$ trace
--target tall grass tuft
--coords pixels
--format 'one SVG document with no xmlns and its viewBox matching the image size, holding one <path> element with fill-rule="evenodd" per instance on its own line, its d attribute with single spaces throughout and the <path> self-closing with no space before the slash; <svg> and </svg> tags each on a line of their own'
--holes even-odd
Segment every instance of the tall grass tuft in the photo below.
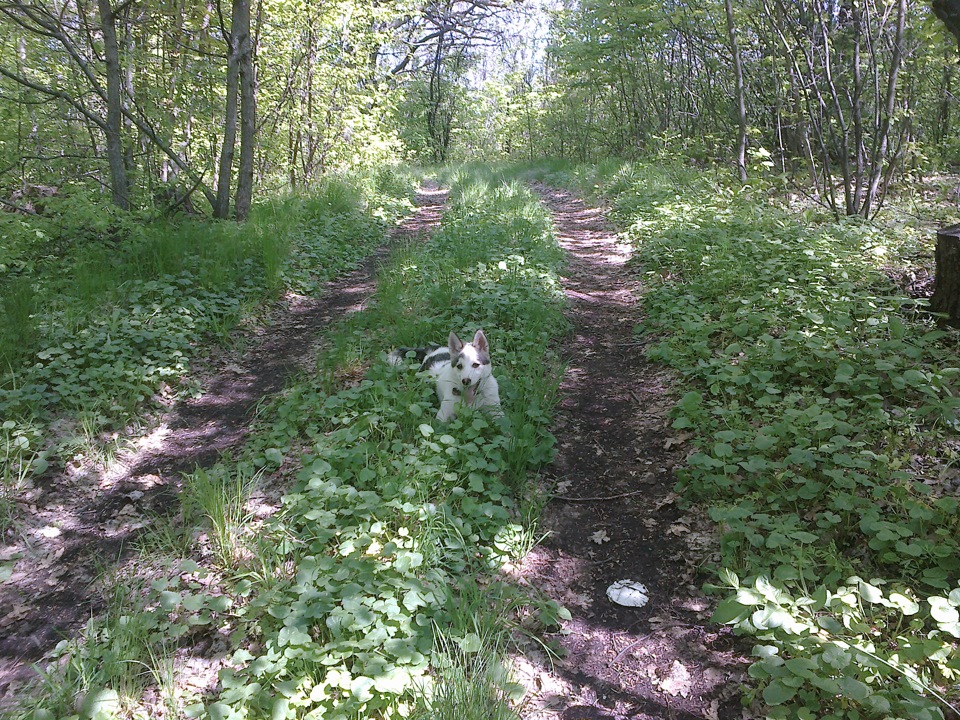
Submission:
<svg viewBox="0 0 960 720">
<path fill-rule="evenodd" d="M 517 693 L 519 688 L 511 685 L 493 636 L 473 633 L 458 638 L 445 629 L 438 629 L 437 648 L 434 661 L 438 675 L 430 685 L 421 687 L 417 693 L 415 709 L 410 720 L 518 720 L 510 704 L 510 689 Z"/>
<path fill-rule="evenodd" d="M 38 708 L 24 717 L 120 717 L 139 702 L 143 689 L 153 681 L 157 660 L 155 615 L 141 611 L 139 598 L 142 588 L 130 586 L 129 581 L 109 583 L 110 593 L 106 611 L 88 622 L 80 638 L 62 641 L 54 653 L 54 663 L 40 669 L 41 693 L 26 705 L 37 703 Z"/>
<path fill-rule="evenodd" d="M 5 371 L 13 372 L 35 352 L 40 342 L 40 332 L 36 316 L 38 305 L 35 289 L 32 282 L 25 278 L 14 278 L 1 287 L 2 315 L 0 315 L 0 375 Z"/>
<path fill-rule="evenodd" d="M 211 548 L 221 567 L 227 569 L 236 568 L 248 554 L 246 529 L 252 516 L 248 509 L 249 499 L 259 480 L 259 474 L 249 472 L 239 466 L 231 470 L 219 466 L 211 470 L 199 469 L 184 476 L 184 488 L 181 498 L 187 525 L 193 527 L 207 526 Z"/>
</svg>

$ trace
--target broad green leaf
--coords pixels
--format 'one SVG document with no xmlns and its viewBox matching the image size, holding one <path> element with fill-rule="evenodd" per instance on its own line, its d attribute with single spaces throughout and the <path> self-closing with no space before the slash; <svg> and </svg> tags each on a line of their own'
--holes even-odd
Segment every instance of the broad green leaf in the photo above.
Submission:
<svg viewBox="0 0 960 720">
<path fill-rule="evenodd" d="M 290 702 L 288 697 L 281 696 L 274 698 L 271 714 L 271 720 L 284 720 L 288 717 L 289 705 Z"/>
<path fill-rule="evenodd" d="M 765 630 L 778 628 L 783 626 L 792 622 L 792 618 L 790 614 L 774 606 L 769 606 L 754 612 L 751 616 L 751 622 L 754 627 L 760 630 Z"/>
<path fill-rule="evenodd" d="M 350 692 L 356 700 L 362 703 L 368 702 L 373 696 L 373 690 L 376 682 L 371 678 L 362 675 L 353 678 L 350 687 Z"/>
<path fill-rule="evenodd" d="M 281 629 L 278 635 L 278 643 L 281 647 L 288 646 L 299 646 L 312 644 L 313 640 L 311 636 L 300 628 L 293 626 L 289 626 Z"/>
<path fill-rule="evenodd" d="M 740 585 L 740 580 L 736 573 L 728 568 L 724 567 L 719 570 L 718 575 L 722 582 L 734 589 L 738 588 Z"/>
<path fill-rule="evenodd" d="M 374 686 L 378 692 L 399 695 L 409 688 L 411 684 L 411 677 L 409 672 L 403 668 L 391 665 L 387 667 L 384 671 L 374 676 Z"/>
<path fill-rule="evenodd" d="M 778 443 L 778 438 L 760 433 L 754 438 L 754 447 L 761 451 L 767 450 L 774 446 Z"/>
<path fill-rule="evenodd" d="M 839 646 L 835 643 L 827 643 L 824 647 L 821 656 L 824 662 L 840 671 L 847 666 L 853 658 L 852 653 L 848 650 Z"/>
<path fill-rule="evenodd" d="M 159 601 L 158 599 L 160 607 L 169 612 L 173 611 L 180 605 L 182 597 L 179 592 L 167 591 L 160 592 Z"/>
<path fill-rule="evenodd" d="M 858 582 L 858 587 L 861 597 L 871 603 L 881 603 L 884 599 L 883 592 L 877 587 L 862 580 Z"/>
<path fill-rule="evenodd" d="M 225 720 L 230 717 L 231 717 L 232 713 L 230 706 L 221 702 L 216 702 L 207 706 L 206 709 L 207 714 L 210 720 Z"/>
<path fill-rule="evenodd" d="M 902 613 L 906 615 L 914 615 L 919 611 L 920 605 L 914 600 L 902 594 L 894 592 L 890 595 L 889 599 L 892 604 L 901 610 Z"/>
<path fill-rule="evenodd" d="M 310 467 L 311 474 L 315 477 L 321 477 L 327 475 L 333 469 L 329 462 L 321 458 L 314 460 Z"/>
<path fill-rule="evenodd" d="M 796 688 L 791 687 L 778 680 L 774 680 L 764 688 L 762 695 L 766 703 L 773 706 L 782 704 L 793 699 L 797 692 Z"/>
<path fill-rule="evenodd" d="M 792 658 L 785 661 L 784 666 L 792 673 L 800 677 L 809 678 L 818 670 L 819 666 L 818 662 L 814 658 L 800 657 Z"/>
<path fill-rule="evenodd" d="M 182 597 L 182 604 L 185 609 L 191 612 L 195 612 L 204 607 L 208 599 L 207 596 L 200 594 L 187 594 Z"/>
<path fill-rule="evenodd" d="M 939 626 L 943 631 L 948 633 L 956 638 L 960 638 L 960 622 L 955 621 L 953 622 L 940 622 Z"/>
<path fill-rule="evenodd" d="M 373 624 L 376 620 L 376 615 L 367 607 L 362 606 L 353 612 L 355 623 L 354 627 L 359 628 L 366 628 Z"/>
<path fill-rule="evenodd" d="M 870 686 L 854 678 L 847 676 L 842 676 L 836 679 L 836 682 L 839 687 L 842 694 L 847 697 L 858 702 L 864 701 L 872 692 Z"/>
<path fill-rule="evenodd" d="M 960 620 L 960 613 L 955 605 L 949 602 L 947 598 L 937 596 L 927 597 L 931 608 L 931 617 L 939 623 L 954 623 Z"/>
<path fill-rule="evenodd" d="M 394 565 L 397 570 L 402 573 L 406 573 L 422 565 L 423 561 L 423 554 L 414 551 L 400 550 L 397 554 Z"/>
<path fill-rule="evenodd" d="M 711 622 L 719 624 L 734 624 L 746 618 L 750 613 L 749 608 L 731 597 L 723 600 L 719 603 L 711 618 Z"/>
</svg>

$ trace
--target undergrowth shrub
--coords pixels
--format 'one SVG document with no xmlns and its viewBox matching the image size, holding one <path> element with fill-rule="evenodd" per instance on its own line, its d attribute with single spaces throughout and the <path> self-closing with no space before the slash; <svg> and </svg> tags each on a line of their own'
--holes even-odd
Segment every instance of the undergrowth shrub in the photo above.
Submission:
<svg viewBox="0 0 960 720">
<path fill-rule="evenodd" d="M 241 563 L 241 620 L 252 643 L 242 643 L 222 677 L 223 691 L 206 716 L 365 717 L 407 715 L 432 718 L 458 696 L 470 701 L 476 717 L 510 716 L 505 700 L 519 692 L 509 681 L 502 654 L 515 633 L 535 633 L 557 624 L 564 610 L 490 575 L 506 561 L 520 556 L 534 544 L 534 530 L 524 524 L 528 472 L 551 458 L 550 411 L 559 376 L 558 363 L 543 350 L 565 327 L 556 272 L 560 257 L 545 213 L 522 187 L 488 182 L 482 192 L 463 186 L 439 230 L 425 245 L 401 249 L 382 275 L 372 306 L 342 323 L 320 359 L 317 376 L 297 382 L 263 414 L 271 418 L 243 461 L 254 467 L 285 467 L 289 455 L 305 445 L 307 454 L 292 463 L 298 470 L 278 520 L 262 532 L 255 563 Z M 495 418 L 467 409 L 446 426 L 437 422 L 433 387 L 410 368 L 386 364 L 383 349 L 396 345 L 444 340 L 451 329 L 469 336 L 481 321 L 490 338 L 506 416 Z M 519 370 L 532 365 L 546 368 L 539 377 Z"/>
<path fill-rule="evenodd" d="M 382 240 L 386 222 L 408 207 L 413 177 L 397 172 L 406 179 L 379 185 L 364 178 L 329 177 L 314 192 L 258 203 L 246 225 L 185 217 L 134 223 L 133 216 L 123 218 L 124 234 L 114 239 L 104 228 L 117 224 L 111 213 L 103 228 L 94 224 L 94 236 L 77 238 L 57 254 L 38 255 L 29 238 L 34 234 L 46 237 L 52 218 L 3 222 L 4 232 L 17 232 L 10 258 L 0 258 L 0 298 L 5 312 L 0 324 L 0 417 L 49 417 L 51 413 L 84 411 L 102 415 L 109 424 L 120 424 L 164 383 L 173 384 L 184 372 L 198 342 L 210 336 L 224 340 L 242 315 L 286 287 L 317 293 L 329 279 L 347 270 Z M 82 211 L 71 207 L 70 219 L 91 211 L 85 204 Z M 404 198 L 387 197 L 392 191 L 405 192 Z"/>
<path fill-rule="evenodd" d="M 158 531 L 153 543 L 172 555 L 170 578 L 154 578 L 135 607 L 138 672 L 165 697 L 165 714 L 207 718 L 396 717 L 514 717 L 509 703 L 523 691 L 510 681 L 503 654 L 526 636 L 532 642 L 567 615 L 561 607 L 495 574 L 504 562 L 523 556 L 537 540 L 535 527 L 526 524 L 539 502 L 528 486 L 529 471 L 552 457 L 553 439 L 547 427 L 560 369 L 549 343 L 566 329 L 556 274 L 560 257 L 546 214 L 523 188 L 486 179 L 483 193 L 466 187 L 477 180 L 466 177 L 441 230 L 424 244 L 402 247 L 382 273 L 374 301 L 330 331 L 314 375 L 297 379 L 282 395 L 260 409 L 260 427 L 240 457 L 185 477 L 185 530 Z M 395 367 L 384 361 L 386 347 L 444 340 L 452 328 L 467 336 L 483 321 L 491 343 L 505 414 L 496 418 L 465 408 L 452 423 L 438 424 L 433 386 L 409 367 Z M 143 710 L 136 685 L 99 669 L 114 657 L 110 617 L 88 628 L 88 638 L 63 643 L 46 675 L 46 693 L 36 700 L 32 718 L 70 715 L 69 698 L 77 696 L 134 714 Z M 202 697 L 171 684 L 177 644 L 202 631 L 230 640 L 231 651 L 216 697 Z M 256 491 L 254 479 L 269 477 L 287 487 L 279 513 L 261 525 L 247 503 Z M 306 205 L 341 202 L 343 189 L 334 188 Z"/>
<path fill-rule="evenodd" d="M 690 185 L 679 175 L 628 165 L 604 183 L 650 285 L 644 301 L 647 318 L 640 331 L 656 339 L 649 356 L 676 368 L 689 388 L 675 408 L 673 428 L 692 437 L 694 445 L 679 483 L 688 499 L 707 502 L 721 533 L 720 589 L 728 591 L 713 618 L 755 638 L 753 677 L 771 718 L 942 717 L 960 678 L 960 516 L 957 497 L 939 483 L 939 473 L 955 462 L 953 446 L 958 420 L 956 338 L 940 330 L 877 271 L 882 262 L 896 262 L 897 232 L 850 220 L 808 226 L 800 218 L 700 180 Z"/>
</svg>

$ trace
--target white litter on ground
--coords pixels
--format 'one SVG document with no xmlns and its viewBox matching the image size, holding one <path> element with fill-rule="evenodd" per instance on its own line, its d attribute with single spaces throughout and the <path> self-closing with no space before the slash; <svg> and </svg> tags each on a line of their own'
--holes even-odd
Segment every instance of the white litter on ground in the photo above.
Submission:
<svg viewBox="0 0 960 720">
<path fill-rule="evenodd" d="M 635 581 L 625 580 L 619 580 L 610 585 L 606 592 L 607 596 L 611 601 L 620 605 L 631 607 L 642 607 L 648 603 L 649 599 L 648 591 L 644 584 Z"/>
</svg>

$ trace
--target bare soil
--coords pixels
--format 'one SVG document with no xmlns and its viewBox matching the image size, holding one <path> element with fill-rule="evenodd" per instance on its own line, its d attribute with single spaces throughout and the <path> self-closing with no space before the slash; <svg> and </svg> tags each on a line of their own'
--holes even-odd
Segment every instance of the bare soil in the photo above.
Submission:
<svg viewBox="0 0 960 720">
<path fill-rule="evenodd" d="M 541 197 L 554 214 L 556 231 L 569 261 L 563 281 L 573 330 L 562 351 L 568 365 L 562 383 L 555 429 L 559 453 L 547 472 L 547 490 L 555 494 L 542 517 L 540 530 L 549 535 L 528 557 L 518 575 L 565 605 L 574 616 L 565 626 L 559 642 L 565 657 L 554 663 L 535 655 L 518 661 L 529 695 L 522 713 L 525 720 L 726 719 L 742 717 L 739 688 L 747 664 L 729 630 L 708 624 L 713 603 L 701 592 L 700 568 L 717 546 L 708 522 L 693 509 L 683 507 L 674 493 L 675 472 L 688 450 L 685 437 L 670 429 L 669 410 L 676 401 L 675 380 L 664 368 L 645 360 L 646 340 L 633 332 L 642 315 L 643 286 L 629 263 L 630 253 L 598 209 L 567 193 L 540 186 Z M 643 583 L 650 599 L 644 607 L 623 607 L 607 597 L 607 589 L 619 579 Z"/>
<path fill-rule="evenodd" d="M 364 261 L 356 271 L 329 285 L 319 299 L 288 294 L 270 310 L 265 324 L 242 332 L 235 351 L 220 350 L 196 362 L 191 381 L 200 387 L 194 398 L 175 404 L 138 436 L 123 440 L 123 448 L 108 460 L 77 456 L 27 489 L 18 508 L 19 523 L 7 533 L 0 548 L 0 561 L 16 560 L 13 575 L 0 586 L 0 707 L 11 702 L 20 689 L 36 680 L 33 665 L 65 638 L 75 636 L 89 618 L 104 606 L 109 587 L 98 581 L 107 566 L 132 562 L 136 540 L 157 516 L 177 513 L 182 474 L 214 465 L 223 454 L 239 449 L 253 426 L 258 404 L 283 388 L 291 375 L 312 365 L 325 328 L 334 321 L 359 310 L 374 291 L 376 269 L 389 251 L 389 243 Z M 394 240 L 421 236 L 438 225 L 447 193 L 427 187 L 416 198 L 417 211 L 392 233 Z"/>
</svg>

